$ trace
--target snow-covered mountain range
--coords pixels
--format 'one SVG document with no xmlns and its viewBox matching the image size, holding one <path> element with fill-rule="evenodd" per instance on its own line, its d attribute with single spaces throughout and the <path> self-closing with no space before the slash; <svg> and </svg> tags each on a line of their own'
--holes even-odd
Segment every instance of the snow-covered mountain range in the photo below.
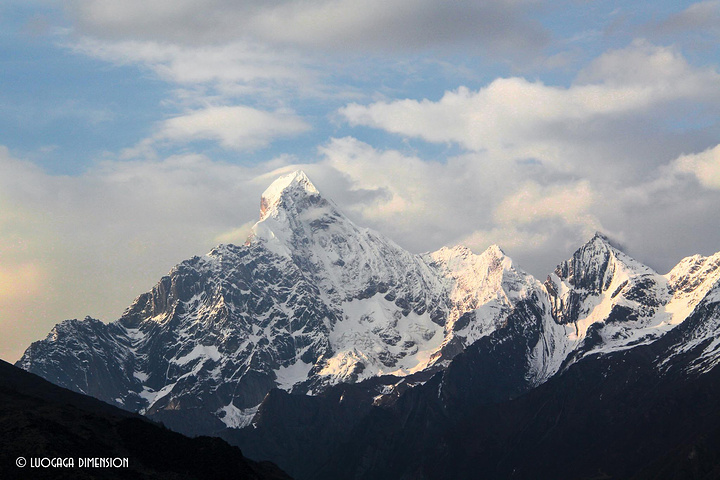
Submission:
<svg viewBox="0 0 720 480">
<path fill-rule="evenodd" d="M 513 349 L 513 393 L 536 387 L 583 358 L 617 352 L 652 343 L 690 319 L 698 324 L 657 369 L 668 368 L 672 356 L 698 350 L 688 369 L 697 372 L 708 371 L 720 361 L 719 307 L 720 297 L 720 255 L 687 257 L 665 276 L 627 256 L 599 232 L 542 282 L 516 267 L 497 245 L 478 255 L 461 246 L 419 255 L 410 253 L 377 232 L 356 226 L 329 200 L 323 197 L 303 172 L 294 172 L 275 181 L 262 195 L 260 217 L 244 246 L 220 245 L 206 255 L 181 262 L 150 291 L 138 297 L 117 322 L 106 324 L 90 318 L 61 322 L 44 340 L 33 343 L 16 364 L 57 384 L 152 417 L 189 432 L 212 432 L 249 425 L 269 391 L 276 388 L 299 394 L 318 395 L 335 385 L 381 378 L 374 402 L 397 394 L 398 385 L 421 384 L 437 372 L 447 370 L 456 356 L 469 348 Z"/>
</svg>

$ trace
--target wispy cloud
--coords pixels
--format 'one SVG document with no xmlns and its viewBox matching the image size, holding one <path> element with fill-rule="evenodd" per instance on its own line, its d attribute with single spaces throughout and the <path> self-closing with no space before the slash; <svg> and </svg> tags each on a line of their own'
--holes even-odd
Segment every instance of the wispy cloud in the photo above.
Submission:
<svg viewBox="0 0 720 480">
<path fill-rule="evenodd" d="M 186 86 L 202 84 L 214 87 L 219 92 L 231 93 L 241 91 L 246 95 L 277 88 L 282 93 L 289 89 L 305 91 L 311 91 L 318 79 L 307 58 L 299 52 L 274 49 L 262 44 L 239 40 L 218 44 L 194 46 L 163 42 L 142 40 L 128 40 L 110 41 L 84 36 L 67 43 L 68 47 L 78 53 L 119 65 L 139 65 L 150 70 L 159 78 L 168 82 Z"/>
<path fill-rule="evenodd" d="M 267 146 L 273 139 L 298 135 L 311 129 L 310 125 L 291 112 L 287 111 L 267 112 L 245 106 L 215 106 L 189 112 L 162 122 L 158 132 L 151 138 L 155 141 L 177 143 L 184 143 L 200 140 L 216 140 L 225 148 L 235 150 L 253 150 Z"/>
<path fill-rule="evenodd" d="M 691 32 L 696 33 L 699 31 L 716 35 L 720 35 L 720 1 L 716 0 L 708 0 L 694 3 L 682 11 L 671 15 L 666 19 L 655 24 L 653 28 L 658 31 L 664 33 L 684 33 Z"/>
</svg>

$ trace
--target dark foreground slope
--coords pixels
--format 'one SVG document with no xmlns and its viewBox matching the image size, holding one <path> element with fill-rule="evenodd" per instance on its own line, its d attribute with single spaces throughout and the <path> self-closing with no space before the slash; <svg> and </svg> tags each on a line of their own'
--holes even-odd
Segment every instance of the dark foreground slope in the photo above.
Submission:
<svg viewBox="0 0 720 480">
<path fill-rule="evenodd" d="M 508 368 L 515 362 L 511 349 L 493 353 L 479 345 L 459 355 L 449 368 L 421 386 L 408 390 L 393 405 L 368 409 L 352 424 L 342 421 L 343 405 L 349 400 L 347 391 L 344 399 L 295 396 L 273 390 L 262 408 L 255 428 L 240 430 L 226 437 L 249 454 L 271 459 L 297 477 L 303 479 L 491 479 L 575 480 L 594 479 L 720 479 L 720 368 L 702 372 L 689 369 L 706 344 L 673 357 L 673 362 L 663 364 L 696 327 L 719 317 L 717 308 L 712 312 L 699 312 L 683 326 L 655 343 L 605 355 L 588 357 L 542 385 L 521 394 L 502 388 L 502 382 L 478 382 L 476 365 L 503 360 Z M 327 419 L 309 435 L 302 416 L 311 411 L 313 419 Z"/>
<path fill-rule="evenodd" d="M 506 479 L 720 479 L 720 372 L 714 370 L 699 377 L 690 377 L 680 370 L 657 376 L 652 349 L 642 347 L 576 364 L 563 375 L 512 401 L 482 406 L 467 405 L 458 419 L 447 424 L 437 443 L 435 461 L 422 460 L 419 468 L 424 478 L 445 479 L 471 478 Z"/>
<path fill-rule="evenodd" d="M 238 449 L 217 438 L 201 437 L 192 439 L 170 431 L 139 416 L 119 409 L 92 398 L 64 389 L 0 360 L 0 479 L 83 478 L 119 479 L 286 479 L 290 478 L 272 464 L 266 462 L 260 463 L 247 460 Z M 79 459 L 88 457 L 111 458 L 128 458 L 128 468 L 78 468 Z M 74 458 L 75 468 L 31 468 L 31 458 Z M 17 468 L 16 461 L 21 456 L 28 462 L 24 468 Z"/>
</svg>

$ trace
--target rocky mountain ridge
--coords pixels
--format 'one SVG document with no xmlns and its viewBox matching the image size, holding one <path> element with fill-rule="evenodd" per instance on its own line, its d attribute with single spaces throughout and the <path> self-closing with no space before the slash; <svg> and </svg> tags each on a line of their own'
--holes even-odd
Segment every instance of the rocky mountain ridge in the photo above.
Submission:
<svg viewBox="0 0 720 480">
<path fill-rule="evenodd" d="M 624 254 L 599 233 L 541 282 L 514 266 L 497 245 L 478 255 L 463 247 L 445 248 L 431 254 L 413 255 L 378 233 L 356 226 L 316 189 L 302 171 L 278 178 L 262 195 L 260 218 L 244 246 L 220 245 L 204 257 L 195 257 L 178 265 L 149 292 L 138 297 L 118 321 L 107 325 L 93 319 L 67 321 L 56 326 L 46 339 L 32 344 L 17 365 L 60 385 L 155 418 L 188 433 L 210 433 L 249 425 L 270 390 L 277 388 L 298 394 L 319 395 L 336 385 L 382 379 L 374 384 L 376 405 L 448 368 L 458 354 L 481 344 L 488 359 L 503 352 L 515 359 L 503 380 L 512 396 L 537 386 L 584 357 L 620 351 L 656 341 L 690 318 L 698 308 L 709 308 L 720 294 L 720 256 L 687 258 L 664 277 Z M 713 343 L 714 329 L 708 328 L 688 339 L 687 345 L 705 348 L 695 368 L 714 367 L 720 343 Z M 477 381 L 481 384 L 497 378 L 504 367 L 489 359 Z"/>
</svg>

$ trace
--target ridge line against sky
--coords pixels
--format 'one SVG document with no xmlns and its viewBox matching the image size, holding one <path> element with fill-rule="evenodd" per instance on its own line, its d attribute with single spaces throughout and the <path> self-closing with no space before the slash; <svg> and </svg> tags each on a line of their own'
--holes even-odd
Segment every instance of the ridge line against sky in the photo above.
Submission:
<svg viewBox="0 0 720 480">
<path fill-rule="evenodd" d="M 720 251 L 720 68 L 720 1 L 686 2 L 487 1 L 439 2 L 428 0 L 292 0 L 231 2 L 226 0 L 67 0 L 8 0 L 0 9 L 0 358 L 14 362 L 31 341 L 43 338 L 57 321 L 91 315 L 109 322 L 180 260 L 209 251 L 217 243 L 241 243 L 257 217 L 260 192 L 280 174 L 299 167 L 358 224 L 378 230 L 412 252 L 422 252 L 463 242 L 477 252 L 498 243 L 519 266 L 541 279 L 598 229 L 622 243 L 628 253 L 663 273 L 687 255 Z"/>
</svg>

